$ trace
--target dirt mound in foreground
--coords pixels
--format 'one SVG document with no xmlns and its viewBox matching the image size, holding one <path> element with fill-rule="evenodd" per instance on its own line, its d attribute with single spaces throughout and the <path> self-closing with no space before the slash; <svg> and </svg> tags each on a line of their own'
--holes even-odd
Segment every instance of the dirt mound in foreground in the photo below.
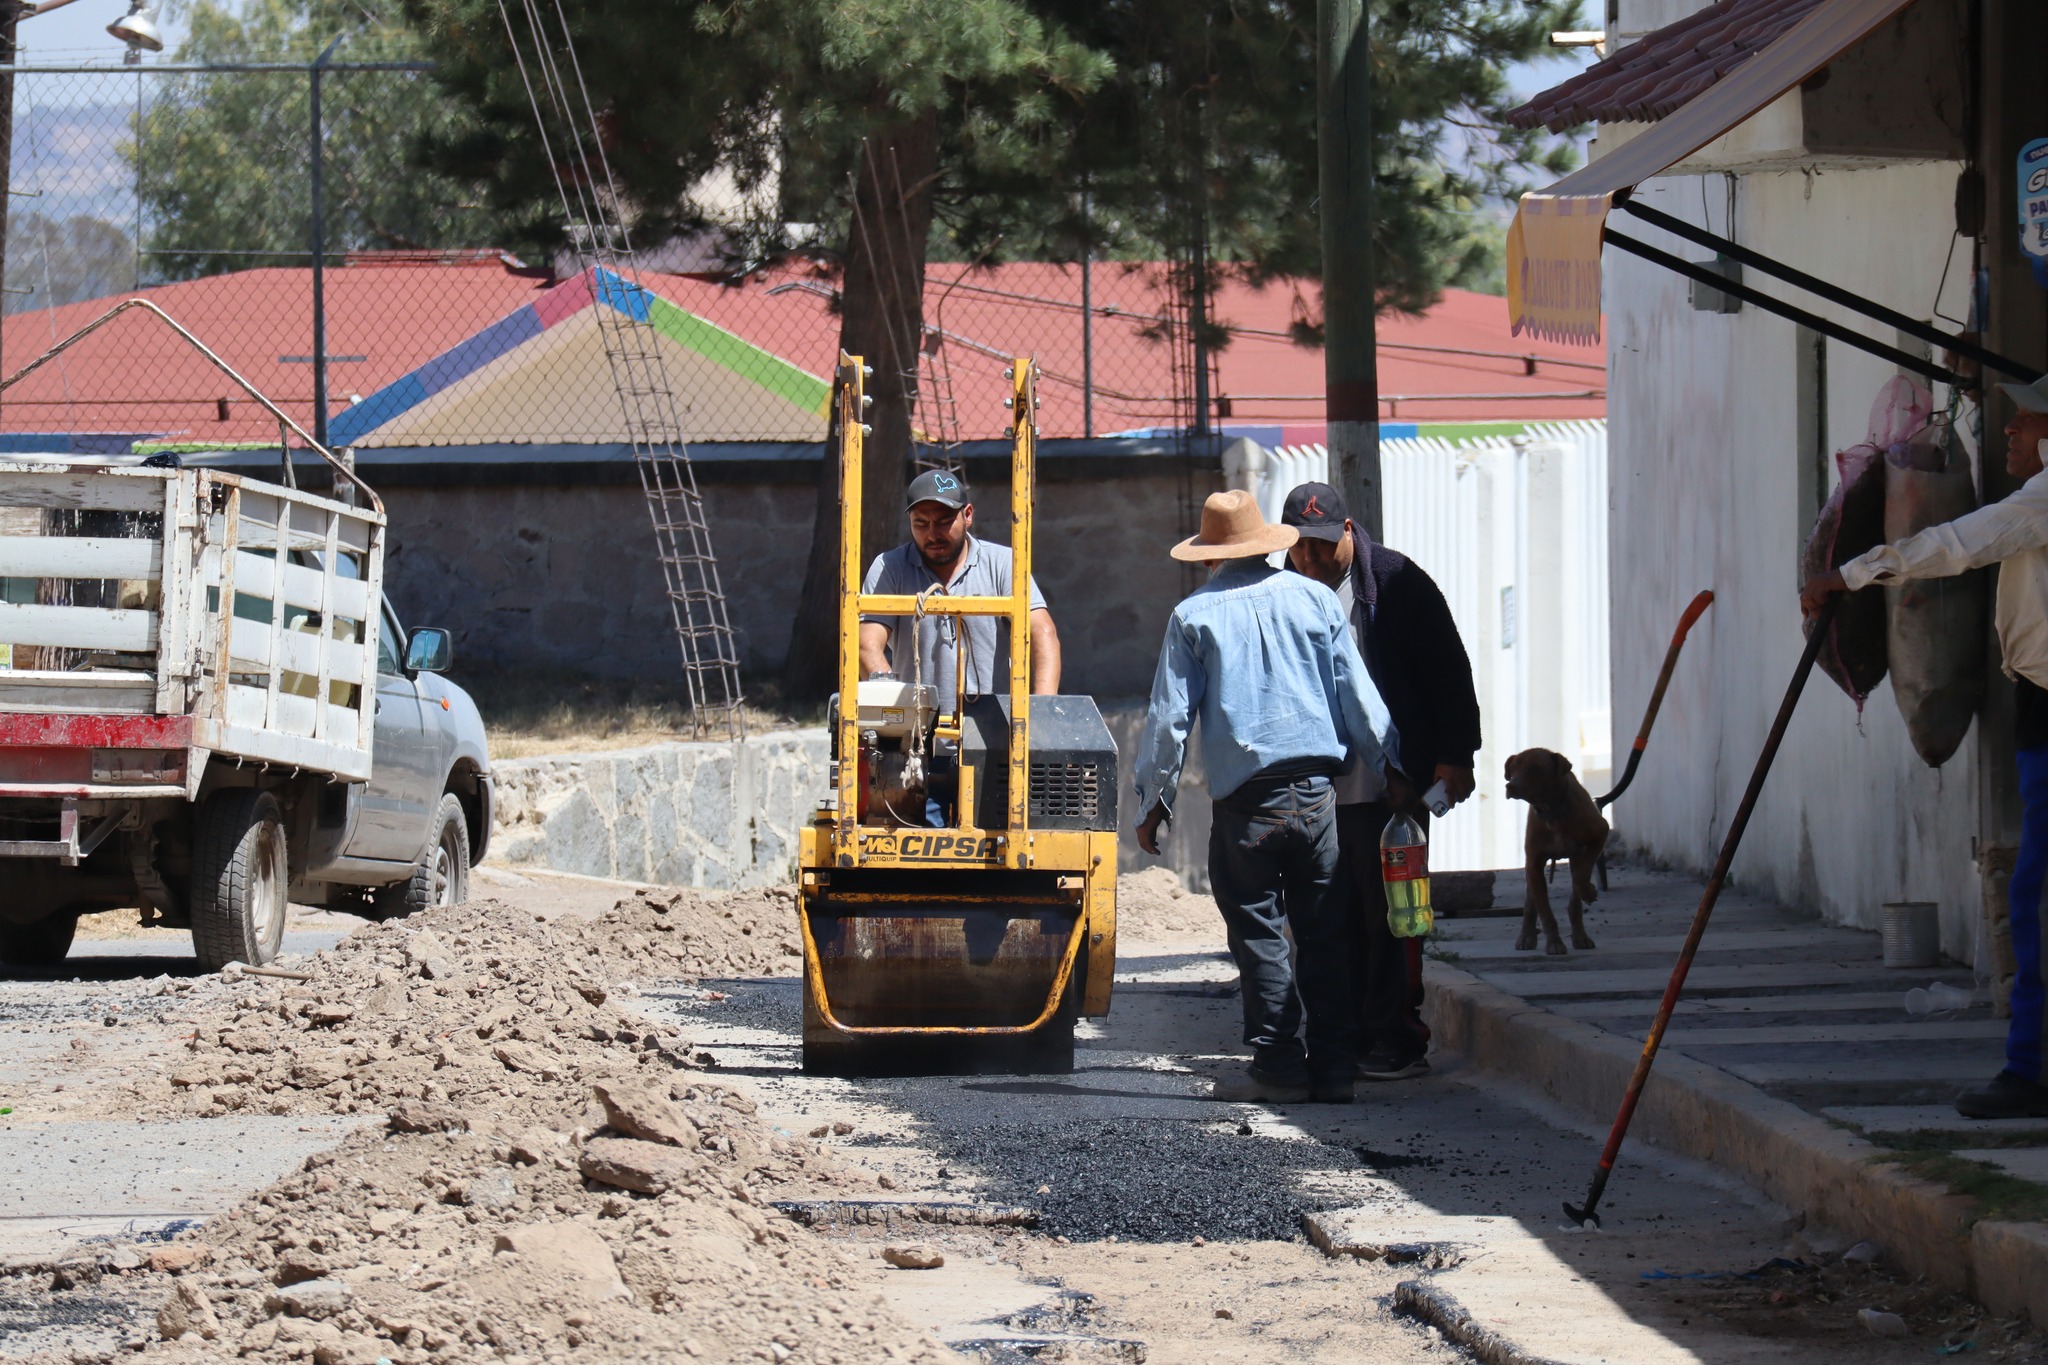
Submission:
<svg viewBox="0 0 2048 1365">
<path fill-rule="evenodd" d="M 683 931 L 641 927 L 675 911 L 639 898 L 599 922 L 551 922 L 487 901 L 364 929 L 309 964 L 308 981 L 244 975 L 228 998 L 195 999 L 184 1015 L 190 1058 L 167 1077 L 135 1084 L 140 1112 L 363 1112 L 370 1122 L 339 1146 L 169 1249 L 190 1248 L 145 1357 L 172 1360 L 313 1360 L 319 1365 L 495 1360 L 627 1362 L 688 1359 L 820 1362 L 941 1359 L 939 1351 L 853 1284 L 838 1253 L 767 1206 L 775 1186 L 869 1186 L 810 1143 L 773 1134 L 746 1100 L 704 1079 L 675 1029 L 636 1018 L 621 1007 L 622 970 L 662 962 L 661 975 L 680 975 L 689 956 L 648 945 L 693 942 Z M 721 971 L 741 963 L 744 950 L 714 950 Z"/>
<path fill-rule="evenodd" d="M 1192 941 L 1219 945 L 1224 941 L 1225 929 L 1219 908 L 1210 896 L 1188 890 L 1171 869 L 1157 866 L 1118 877 L 1118 935 L 1121 940 L 1155 943 Z"/>
</svg>

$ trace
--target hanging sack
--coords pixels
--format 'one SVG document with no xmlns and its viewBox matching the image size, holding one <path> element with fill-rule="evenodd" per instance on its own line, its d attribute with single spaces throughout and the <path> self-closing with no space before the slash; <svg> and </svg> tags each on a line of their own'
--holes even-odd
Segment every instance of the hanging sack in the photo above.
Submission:
<svg viewBox="0 0 2048 1365">
<path fill-rule="evenodd" d="M 1834 569 L 1881 543 L 1884 536 L 1885 464 L 1881 449 L 1866 442 L 1835 454 L 1840 479 L 1820 513 L 1802 556 L 1802 575 L 1809 578 Z M 1834 616 L 1828 633 L 1815 662 L 1855 702 L 1859 715 L 1867 698 L 1887 674 L 1886 604 L 1881 589 L 1870 587 L 1846 595 Z M 1815 621 L 1808 619 L 1804 626 L 1810 634 Z"/>
<path fill-rule="evenodd" d="M 1886 449 L 1912 440 L 1926 427 L 1931 411 L 1930 392 L 1906 376 L 1895 376 L 1880 387 L 1870 410 L 1867 441 L 1835 454 L 1840 480 L 1821 511 L 1802 558 L 1802 574 L 1809 578 L 1836 568 L 1884 542 L 1886 535 Z M 1817 658 L 1818 666 L 1854 700 L 1860 717 L 1864 702 L 1886 675 L 1888 665 L 1886 603 L 1882 590 L 1873 586 L 1845 596 Z"/>
<path fill-rule="evenodd" d="M 1983 700 L 1986 682 L 1985 634 L 1989 592 L 1986 571 L 1978 570 L 1949 578 L 1908 581 L 1886 586 L 1888 660 L 1894 696 L 1916 752 L 1931 767 L 1941 767 L 1960 745 Z M 1905 441 L 1895 443 L 1886 451 L 1884 537 L 1889 543 L 1971 512 L 1979 504 L 1967 454 L 1949 423 L 1939 419 Z"/>
</svg>

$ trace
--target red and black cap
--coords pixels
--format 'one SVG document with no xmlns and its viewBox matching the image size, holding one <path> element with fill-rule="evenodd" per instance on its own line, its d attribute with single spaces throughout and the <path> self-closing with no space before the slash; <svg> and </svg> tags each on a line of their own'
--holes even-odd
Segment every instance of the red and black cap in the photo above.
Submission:
<svg viewBox="0 0 2048 1365">
<path fill-rule="evenodd" d="M 906 491 L 906 509 L 925 501 L 931 501 L 958 510 L 972 500 L 965 482 L 959 475 L 941 470 L 929 470 L 912 480 Z"/>
<path fill-rule="evenodd" d="M 1348 515 L 1340 494 L 1329 484 L 1310 482 L 1295 487 L 1286 498 L 1281 517 L 1282 523 L 1296 528 L 1300 536 L 1325 540 L 1333 543 L 1341 541 L 1345 533 Z"/>
</svg>

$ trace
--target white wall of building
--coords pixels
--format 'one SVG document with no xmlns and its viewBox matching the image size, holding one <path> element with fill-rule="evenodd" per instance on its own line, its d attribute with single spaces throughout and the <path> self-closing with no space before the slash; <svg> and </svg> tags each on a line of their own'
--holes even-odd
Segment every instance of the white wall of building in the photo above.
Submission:
<svg viewBox="0 0 2048 1365">
<path fill-rule="evenodd" d="M 1610 248 L 1605 257 L 1610 429 L 1614 746 L 1624 753 L 1680 610 L 1703 587 L 1718 595 L 1682 659 L 1636 784 L 1610 815 L 1627 844 L 1671 865 L 1702 869 L 1712 864 L 1803 644 L 1796 598 L 1799 556 L 1817 496 L 1811 480 L 1802 489 L 1800 435 L 1800 329 L 1751 306 L 1732 316 L 1693 311 L 1686 280 Z M 1977 732 L 1941 770 L 1928 770 L 1911 749 L 1888 682 L 1871 697 L 1859 722 L 1851 701 L 1816 670 L 1733 869 L 1738 883 L 1846 924 L 1877 927 L 1884 901 L 1927 900 L 1941 904 L 1944 951 L 1968 961 L 1974 955 L 1980 895 L 1972 848 L 1978 805 Z M 1656 178 L 1638 192 L 1649 203 L 1916 318 L 1965 316 L 1969 257 L 1966 243 L 1949 266 L 1956 165 L 1932 163 L 1870 169 Z M 1893 368 L 1837 342 L 1826 353 L 1827 449 L 1840 449 L 1865 438 L 1870 400 Z M 1616 226 L 1695 260 L 1707 254 L 1617 212 Z M 1797 301 L 1866 335 L 1893 340 L 1869 321 L 1797 295 Z M 1784 297 L 1786 288 L 1752 276 L 1751 281 Z"/>
</svg>

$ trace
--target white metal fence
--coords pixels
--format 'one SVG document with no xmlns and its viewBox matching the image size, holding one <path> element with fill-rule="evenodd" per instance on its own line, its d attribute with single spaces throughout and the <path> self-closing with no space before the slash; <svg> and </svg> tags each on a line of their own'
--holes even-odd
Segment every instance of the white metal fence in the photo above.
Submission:
<svg viewBox="0 0 2048 1365">
<path fill-rule="evenodd" d="M 1607 435 L 1604 420 L 1530 425 L 1521 436 L 1457 440 L 1414 438 L 1385 441 L 1381 448 L 1386 543 L 1423 566 L 1443 590 L 1472 661 L 1485 734 L 1475 798 L 1435 826 L 1433 864 L 1445 870 L 1520 866 L 1525 807 L 1505 798 L 1504 759 L 1523 748 L 1544 747 L 1567 754 L 1590 791 L 1604 791 L 1612 770 L 1608 636 Z M 1225 482 L 1255 494 L 1268 520 L 1277 520 L 1287 492 L 1303 481 L 1327 481 L 1329 460 L 1324 445 L 1267 449 L 1243 440 L 1225 452 Z"/>
</svg>

